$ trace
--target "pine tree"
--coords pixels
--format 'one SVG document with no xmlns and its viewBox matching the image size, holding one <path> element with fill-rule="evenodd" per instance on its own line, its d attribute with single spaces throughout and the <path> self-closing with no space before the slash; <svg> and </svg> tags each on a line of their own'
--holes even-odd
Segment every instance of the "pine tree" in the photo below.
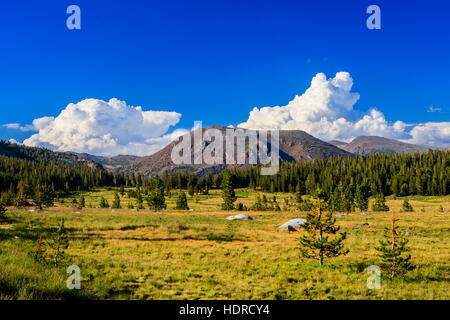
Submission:
<svg viewBox="0 0 450 320">
<path fill-rule="evenodd" d="M 60 224 L 54 236 L 47 241 L 47 245 L 52 251 L 47 253 L 51 255 L 51 258 L 56 268 L 60 262 L 65 258 L 64 254 L 64 250 L 69 247 L 69 240 L 67 231 L 64 226 L 64 219 L 62 219 Z"/>
<path fill-rule="evenodd" d="M 389 211 L 389 207 L 386 205 L 386 201 L 383 193 L 381 193 L 376 197 L 375 202 L 372 207 L 372 210 L 377 212 L 378 211 Z"/>
<path fill-rule="evenodd" d="M 125 193 L 125 190 L 123 185 L 120 185 L 120 187 L 119 191 L 121 196 L 123 197 Z"/>
<path fill-rule="evenodd" d="M 409 251 L 406 247 L 408 240 L 404 236 L 400 236 L 398 232 L 398 228 L 395 224 L 398 220 L 395 219 L 395 214 L 393 210 L 392 215 L 391 226 L 385 230 L 385 240 L 379 240 L 380 246 L 375 248 L 379 252 L 378 256 L 382 259 L 383 263 L 382 268 L 390 275 L 391 279 L 397 276 L 400 276 L 411 270 L 415 269 L 415 266 L 410 261 L 412 255 L 407 255 L 406 257 L 402 257 L 403 253 Z"/>
<path fill-rule="evenodd" d="M 150 208 L 152 208 L 156 211 L 158 210 L 165 209 L 166 207 L 164 193 L 164 187 L 159 176 L 156 176 L 153 182 L 153 189 L 149 196 L 147 198 L 147 202 Z"/>
<path fill-rule="evenodd" d="M 296 201 L 299 205 L 300 204 L 303 202 L 302 194 L 300 192 L 296 192 Z"/>
<path fill-rule="evenodd" d="M 5 216 L 6 211 L 6 207 L 3 199 L 1 199 L 0 202 L 0 221 L 5 220 L 6 218 L 6 214 Z"/>
<path fill-rule="evenodd" d="M 406 198 L 403 202 L 402 207 L 403 211 L 406 212 L 414 212 L 414 210 L 412 206 Z"/>
<path fill-rule="evenodd" d="M 41 185 L 37 185 L 36 189 L 33 196 L 33 201 L 35 205 L 37 210 L 42 210 L 44 194 L 44 190 L 42 186 Z"/>
<path fill-rule="evenodd" d="M 223 176 L 221 187 L 222 189 L 222 197 L 224 201 L 222 205 L 222 209 L 225 210 L 233 210 L 234 208 L 234 203 L 236 200 L 236 198 L 232 180 L 231 174 L 227 171 L 226 170 Z"/>
<path fill-rule="evenodd" d="M 137 198 L 136 205 L 137 209 L 144 209 L 143 203 L 143 199 L 140 189 L 140 187 L 137 187 L 136 190 L 135 194 L 136 200 Z"/>
<path fill-rule="evenodd" d="M 252 207 L 252 209 L 256 211 L 260 211 L 264 210 L 264 206 L 262 204 L 261 198 L 259 194 L 258 192 L 255 203 Z"/>
<path fill-rule="evenodd" d="M 80 207 L 83 208 L 85 207 L 85 198 L 83 194 L 80 194 L 80 197 L 78 202 Z"/>
<path fill-rule="evenodd" d="M 99 203 L 100 208 L 109 208 L 109 204 L 107 200 L 103 197 L 102 197 L 100 201 L 100 205 Z"/>
<path fill-rule="evenodd" d="M 300 251 L 304 257 L 309 258 L 318 259 L 320 265 L 323 265 L 325 259 L 347 254 L 349 250 L 344 248 L 343 241 L 346 237 L 346 233 L 341 233 L 333 239 L 331 240 L 324 234 L 336 234 L 340 229 L 340 227 L 335 225 L 336 220 L 333 216 L 331 211 L 325 214 L 322 208 L 322 201 L 323 195 L 320 191 L 316 193 L 318 205 L 316 210 L 307 213 L 306 222 L 303 226 L 306 230 L 308 234 L 301 237 L 300 242 Z"/>
<path fill-rule="evenodd" d="M 178 197 L 176 203 L 176 209 L 181 210 L 189 210 L 186 194 L 182 191 L 180 191 L 178 195 Z"/>
<path fill-rule="evenodd" d="M 121 206 L 120 197 L 118 192 L 115 192 L 114 195 L 114 200 L 112 206 L 112 208 L 121 208 Z"/>
<path fill-rule="evenodd" d="M 355 202 L 356 206 L 360 209 L 361 212 L 367 210 L 368 208 L 370 193 L 370 188 L 364 185 L 360 186 L 358 185 L 355 192 Z"/>
<path fill-rule="evenodd" d="M 193 196 L 195 192 L 194 187 L 191 181 L 189 181 L 188 184 L 188 192 L 189 196 L 193 197 L 191 196 Z"/>
</svg>

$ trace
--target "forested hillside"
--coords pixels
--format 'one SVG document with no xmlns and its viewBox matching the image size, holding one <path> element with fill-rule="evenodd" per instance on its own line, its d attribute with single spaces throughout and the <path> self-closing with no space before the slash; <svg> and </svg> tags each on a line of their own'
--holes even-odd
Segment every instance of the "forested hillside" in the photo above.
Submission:
<svg viewBox="0 0 450 320">
<path fill-rule="evenodd" d="M 80 165 L 69 165 L 57 162 L 37 161 L 0 156 L 0 191 L 4 192 L 9 191 L 15 194 L 18 190 L 20 184 L 28 195 L 33 195 L 33 189 L 38 185 L 46 186 L 50 188 L 54 191 L 85 190 L 89 189 L 95 186 L 108 186 L 123 183 L 123 179 L 121 175 L 116 175 L 107 171 L 92 168 Z"/>
<path fill-rule="evenodd" d="M 30 160 L 35 161 L 43 161 L 49 163 L 49 162 L 61 164 L 76 165 L 81 165 L 97 169 L 102 169 L 102 166 L 98 163 L 94 161 L 87 159 L 81 158 L 71 153 L 55 152 L 44 148 L 32 147 L 16 144 L 4 141 L 0 141 L 0 155 L 22 159 Z"/>
<path fill-rule="evenodd" d="M 310 193 L 319 187 L 329 194 L 339 189 L 350 196 L 355 193 L 357 186 L 369 188 L 373 195 L 381 193 L 385 195 L 441 195 L 450 193 L 450 153 L 446 151 L 431 151 L 423 154 L 375 154 L 368 156 L 344 157 L 337 157 L 326 159 L 317 159 L 311 162 L 283 162 L 277 175 L 269 176 L 260 176 L 260 167 L 254 167 L 244 170 L 231 170 L 235 187 L 247 187 L 272 192 L 298 192 L 302 194 Z M 166 175 L 162 178 L 167 189 L 183 187 L 195 188 L 200 191 L 205 188 L 220 187 L 222 174 L 208 175 L 199 181 L 194 175 L 180 174 Z"/>
</svg>

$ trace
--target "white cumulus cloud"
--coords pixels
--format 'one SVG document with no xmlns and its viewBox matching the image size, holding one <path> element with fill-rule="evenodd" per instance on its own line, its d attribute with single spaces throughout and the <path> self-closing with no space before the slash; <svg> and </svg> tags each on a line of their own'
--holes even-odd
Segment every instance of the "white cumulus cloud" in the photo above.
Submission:
<svg viewBox="0 0 450 320">
<path fill-rule="evenodd" d="M 358 93 L 351 92 L 353 80 L 348 72 L 338 72 L 334 78 L 327 79 L 324 73 L 317 74 L 312 80 L 310 87 L 301 95 L 297 96 L 285 106 L 254 108 L 250 113 L 247 121 L 238 125 L 243 128 L 258 129 L 303 130 L 316 137 L 326 141 L 333 140 L 350 141 L 358 136 L 365 135 L 379 136 L 401 140 L 405 142 L 435 146 L 450 147 L 450 122 L 427 123 L 421 124 L 408 124 L 401 121 L 391 122 L 387 120 L 382 112 L 374 108 L 370 109 L 362 118 L 359 111 L 355 110 L 354 106 L 360 97 Z"/>
<path fill-rule="evenodd" d="M 22 142 L 26 145 L 46 147 L 53 150 L 62 151 L 89 152 L 96 155 L 113 156 L 119 154 L 149 155 L 159 150 L 180 135 L 187 131 L 181 129 L 168 133 L 169 128 L 179 122 L 181 114 L 176 112 L 154 111 L 143 111 L 141 107 L 128 106 L 126 102 L 113 98 L 107 102 L 99 99 L 86 99 L 77 103 L 71 103 L 56 117 L 46 117 L 35 119 L 31 125 L 24 126 L 38 132 Z M 17 129 L 23 128 L 17 125 Z"/>
</svg>

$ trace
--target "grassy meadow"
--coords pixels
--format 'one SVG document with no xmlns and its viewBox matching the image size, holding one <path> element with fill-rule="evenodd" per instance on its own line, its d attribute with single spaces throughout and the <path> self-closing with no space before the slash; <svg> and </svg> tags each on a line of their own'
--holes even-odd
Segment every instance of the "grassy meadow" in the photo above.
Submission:
<svg viewBox="0 0 450 320">
<path fill-rule="evenodd" d="M 322 268 L 316 261 L 302 258 L 298 249 L 299 238 L 305 231 L 293 232 L 280 231 L 277 227 L 290 219 L 306 217 L 306 212 L 295 211 L 295 200 L 292 194 L 276 194 L 280 207 L 287 206 L 285 211 L 244 212 L 255 219 L 250 221 L 230 221 L 225 218 L 242 212 L 228 212 L 219 210 L 222 201 L 219 190 L 212 190 L 209 195 L 188 196 L 190 211 L 175 210 L 176 192 L 166 199 L 167 209 L 156 213 L 148 209 L 137 211 L 126 209 L 127 202 L 136 200 L 121 196 L 122 209 L 96 208 L 102 196 L 113 202 L 113 191 L 104 189 L 84 193 L 88 207 L 79 210 L 71 208 L 71 201 L 80 195 L 75 194 L 40 212 L 10 208 L 7 213 L 8 220 L 0 225 L 0 299 L 69 299 L 73 298 L 102 299 L 450 299 L 450 196 L 436 197 L 408 197 L 416 212 L 401 212 L 402 198 L 387 197 L 387 205 L 397 213 L 398 223 L 402 232 L 412 232 L 408 243 L 413 262 L 417 268 L 401 278 L 391 280 L 382 276 L 380 290 L 367 289 L 367 267 L 381 263 L 374 248 L 383 235 L 384 228 L 390 224 L 391 212 L 375 212 L 368 216 L 355 211 L 337 219 L 337 224 L 348 234 L 344 244 L 350 251 L 348 255 L 326 260 Z M 33 257 L 39 237 L 48 238 L 62 217 L 69 232 L 70 243 L 64 264 L 56 267 L 36 262 Z M 81 268 L 82 290 L 66 289 L 67 265 L 77 265 Z M 238 201 L 250 207 L 255 201 L 256 193 L 241 189 L 236 191 Z M 369 223 L 364 228 L 355 225 Z M 274 194 L 266 194 L 270 201 Z"/>
</svg>

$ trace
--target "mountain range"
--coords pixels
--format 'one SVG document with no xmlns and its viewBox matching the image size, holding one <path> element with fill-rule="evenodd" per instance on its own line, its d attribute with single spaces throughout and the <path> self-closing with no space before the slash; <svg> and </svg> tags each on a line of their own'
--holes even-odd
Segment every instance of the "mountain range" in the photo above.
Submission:
<svg viewBox="0 0 450 320">
<path fill-rule="evenodd" d="M 189 172 L 202 176 L 209 173 L 221 172 L 228 167 L 247 168 L 250 164 L 229 164 L 209 165 L 205 163 L 199 165 L 189 164 L 174 164 L 171 159 L 172 150 L 179 140 L 177 139 L 153 155 L 141 157 L 129 155 L 118 155 L 114 157 L 95 156 L 87 153 L 65 152 L 54 152 L 47 149 L 31 147 L 0 141 L 0 155 L 39 161 L 59 161 L 72 165 L 82 165 L 98 169 L 104 169 L 118 173 L 133 172 L 145 175 L 152 174 L 162 174 L 166 171 L 171 172 Z M 317 159 L 325 159 L 338 156 L 367 155 L 378 153 L 392 154 L 397 153 L 423 153 L 435 148 L 411 144 L 376 136 L 359 136 L 349 143 L 335 140 L 327 142 L 320 140 L 301 130 L 280 130 L 279 135 L 280 161 L 311 161 Z M 210 126 L 203 129 L 203 135 L 207 129 L 217 129 L 225 136 L 226 126 Z M 194 150 L 194 136 L 193 131 L 186 134 L 183 139 L 191 134 L 191 150 Z M 268 140 L 268 150 L 271 150 L 270 134 Z M 248 157 L 248 143 L 246 143 L 246 160 Z M 203 145 L 203 149 L 210 145 L 206 141 Z M 226 150 L 225 140 L 222 149 Z M 222 159 L 225 164 L 225 152 Z M 193 159 L 193 153 L 190 158 Z"/>
<path fill-rule="evenodd" d="M 407 153 L 411 154 L 417 152 L 422 153 L 426 152 L 430 149 L 439 149 L 436 148 L 412 144 L 406 143 L 391 139 L 375 136 L 360 136 L 348 143 L 336 140 L 328 142 L 340 148 L 353 154 L 362 155 L 369 155 L 375 153 L 393 154 L 396 153 Z"/>
</svg>

